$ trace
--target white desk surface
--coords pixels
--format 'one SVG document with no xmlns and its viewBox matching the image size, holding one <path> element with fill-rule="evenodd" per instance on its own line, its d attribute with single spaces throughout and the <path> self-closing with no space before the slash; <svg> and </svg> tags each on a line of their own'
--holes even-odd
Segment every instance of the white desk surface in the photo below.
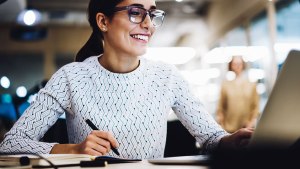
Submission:
<svg viewBox="0 0 300 169">
<path fill-rule="evenodd" d="M 106 165 L 108 166 L 103 167 L 104 169 L 208 169 L 209 167 L 210 166 L 192 165 L 157 165 L 149 163 L 147 160 L 144 160 L 140 162 L 129 163 L 111 164 Z M 66 169 L 80 169 L 80 167 L 69 167 Z M 81 168 L 84 169 L 95 169 L 95 167 L 93 167 L 89 168 Z M 102 168 L 102 167 L 96 167 L 97 168 L 99 169 Z"/>
</svg>

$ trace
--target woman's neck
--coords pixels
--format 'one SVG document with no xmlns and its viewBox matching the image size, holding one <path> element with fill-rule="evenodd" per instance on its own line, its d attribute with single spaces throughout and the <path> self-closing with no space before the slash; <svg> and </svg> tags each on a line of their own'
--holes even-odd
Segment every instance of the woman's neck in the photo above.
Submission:
<svg viewBox="0 0 300 169">
<path fill-rule="evenodd" d="M 131 56 L 132 57 L 126 56 L 119 56 L 111 54 L 104 53 L 100 58 L 99 56 L 99 63 L 106 69 L 112 72 L 117 73 L 127 73 L 131 72 L 136 69 L 139 65 L 139 59 L 140 58 Z"/>
</svg>

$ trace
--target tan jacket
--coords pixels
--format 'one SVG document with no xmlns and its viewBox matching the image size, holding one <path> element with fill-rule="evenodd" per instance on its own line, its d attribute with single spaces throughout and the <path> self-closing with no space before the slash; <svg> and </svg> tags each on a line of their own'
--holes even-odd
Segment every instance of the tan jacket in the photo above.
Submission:
<svg viewBox="0 0 300 169">
<path fill-rule="evenodd" d="M 241 128 L 246 127 L 253 127 L 259 114 L 259 96 L 256 90 L 256 83 L 251 83 L 245 78 L 237 80 L 229 81 L 223 81 L 221 88 L 220 98 L 217 110 L 217 120 L 220 125 L 227 131 L 231 133 Z"/>
</svg>

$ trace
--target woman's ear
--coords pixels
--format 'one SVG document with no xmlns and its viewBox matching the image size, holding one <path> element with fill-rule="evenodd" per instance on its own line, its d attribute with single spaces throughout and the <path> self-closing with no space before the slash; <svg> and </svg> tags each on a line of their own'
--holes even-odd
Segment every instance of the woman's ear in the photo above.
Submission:
<svg viewBox="0 0 300 169">
<path fill-rule="evenodd" d="M 106 16 L 102 13 L 97 13 L 96 18 L 97 24 L 99 28 L 102 32 L 106 32 L 107 30 L 107 23 L 108 21 Z"/>
</svg>

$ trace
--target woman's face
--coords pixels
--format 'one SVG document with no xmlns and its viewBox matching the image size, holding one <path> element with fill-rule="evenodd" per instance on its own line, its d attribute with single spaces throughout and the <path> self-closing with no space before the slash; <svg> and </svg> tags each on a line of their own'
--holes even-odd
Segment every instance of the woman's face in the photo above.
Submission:
<svg viewBox="0 0 300 169">
<path fill-rule="evenodd" d="M 243 61 L 241 57 L 233 57 L 232 63 L 231 66 L 232 71 L 233 71 L 237 74 L 239 74 L 243 71 L 244 67 Z"/>
<path fill-rule="evenodd" d="M 142 23 L 138 24 L 132 23 L 129 19 L 127 10 L 122 10 L 115 13 L 111 21 L 107 25 L 107 31 L 104 36 L 105 36 L 104 41 L 105 46 L 105 50 L 114 51 L 118 54 L 124 56 L 139 56 L 145 54 L 149 41 L 155 30 L 148 14 L 145 19 Z M 148 10 L 151 9 L 156 8 L 155 0 L 125 0 L 116 6 L 119 7 L 128 6 L 133 4 L 138 5 Z"/>
</svg>

